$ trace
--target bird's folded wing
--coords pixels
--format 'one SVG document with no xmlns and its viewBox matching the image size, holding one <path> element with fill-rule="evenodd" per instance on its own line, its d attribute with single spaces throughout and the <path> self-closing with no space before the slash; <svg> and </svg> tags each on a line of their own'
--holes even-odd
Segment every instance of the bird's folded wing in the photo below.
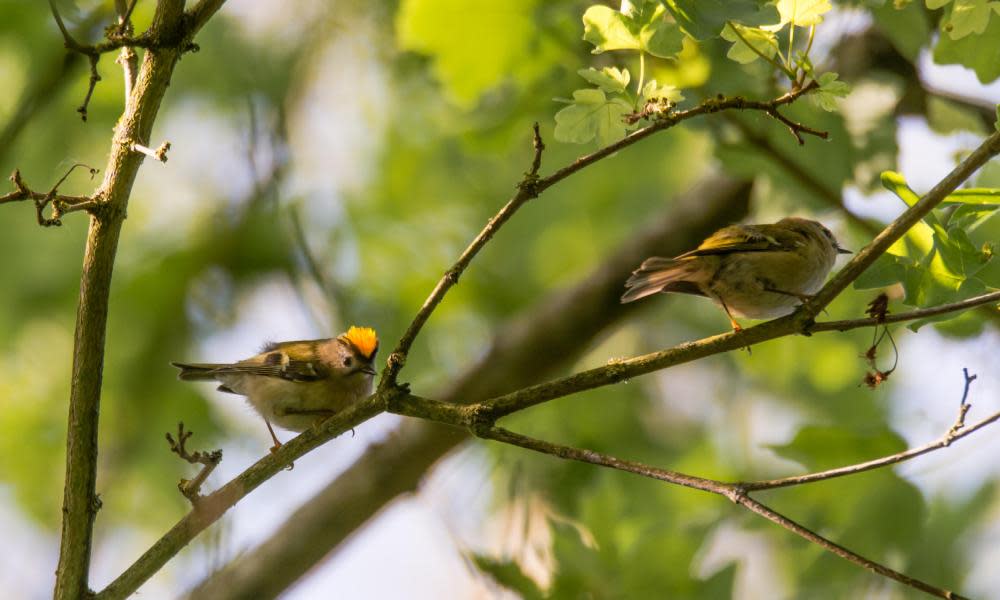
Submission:
<svg viewBox="0 0 1000 600">
<path fill-rule="evenodd" d="M 223 365 L 213 370 L 213 374 L 244 374 L 278 378 L 298 382 L 318 381 L 328 377 L 328 370 L 321 365 L 314 361 L 289 360 L 283 364 L 237 363 L 229 365 Z"/>
<path fill-rule="evenodd" d="M 675 258 L 679 259 L 700 256 L 729 254 L 747 252 L 760 252 L 791 251 L 795 249 L 795 243 L 791 240 L 784 240 L 780 239 L 787 236 L 772 235 L 760 228 L 753 228 L 747 226 L 740 228 L 726 228 L 719 231 L 708 238 L 696 249 L 680 255 Z"/>
</svg>

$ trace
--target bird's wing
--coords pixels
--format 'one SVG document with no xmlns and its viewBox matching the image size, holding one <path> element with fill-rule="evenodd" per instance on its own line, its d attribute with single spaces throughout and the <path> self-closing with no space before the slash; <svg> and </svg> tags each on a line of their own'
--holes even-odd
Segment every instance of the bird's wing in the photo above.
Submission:
<svg viewBox="0 0 1000 600">
<path fill-rule="evenodd" d="M 298 382 L 318 381 L 326 378 L 330 372 L 317 361 L 287 360 L 287 362 L 270 364 L 253 362 L 243 362 L 226 365 L 221 365 L 212 371 L 213 375 L 236 374 L 243 374 L 278 378 Z"/>
<path fill-rule="evenodd" d="M 773 226 L 767 225 L 734 226 L 721 229 L 708 238 L 696 249 L 680 255 L 675 258 L 680 259 L 702 256 L 748 252 L 783 251 L 791 251 L 795 249 L 795 243 L 779 230 L 773 230 Z"/>
</svg>

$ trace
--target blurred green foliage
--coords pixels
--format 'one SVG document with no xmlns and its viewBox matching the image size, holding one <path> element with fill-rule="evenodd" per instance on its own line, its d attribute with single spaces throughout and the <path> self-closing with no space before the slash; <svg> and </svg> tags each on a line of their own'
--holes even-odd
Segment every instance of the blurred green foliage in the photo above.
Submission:
<svg viewBox="0 0 1000 600">
<path fill-rule="evenodd" d="M 300 302 L 272 306 L 273 311 L 327 310 L 334 329 L 353 322 L 376 325 L 386 348 L 397 338 L 444 269 L 511 193 L 530 161 L 530 123 L 537 121 L 547 142 L 542 173 L 572 162 L 582 148 L 553 141 L 558 98 L 571 97 L 587 67 L 639 70 L 638 60 L 605 43 L 598 57 L 583 38 L 586 1 L 406 1 L 324 5 L 293 35 L 248 26 L 246 13 L 222 13 L 197 38 L 201 51 L 182 58 L 153 136 L 169 123 L 189 123 L 166 165 L 146 163 L 136 187 L 114 277 L 102 408 L 99 530 L 128 528 L 154 539 L 188 509 L 173 482 L 188 473 L 162 441 L 181 419 L 206 448 L 229 438 L 254 447 L 195 387 L 178 384 L 168 361 L 191 356 L 241 321 L 240 307 L 267 283 L 277 281 L 300 294 Z M 494 328 L 589 272 L 646 221 L 671 208 L 673 198 L 715 167 L 756 182 L 752 221 L 791 213 L 812 214 L 832 223 L 847 247 L 860 248 L 870 234 L 850 224 L 817 188 L 838 199 L 845 188 L 875 189 L 879 171 L 895 166 L 897 121 L 883 114 L 859 128 L 857 112 L 844 114 L 801 102 L 782 110 L 788 117 L 831 133 L 829 143 L 811 139 L 801 148 L 784 127 L 759 113 L 716 115 L 653 137 L 572 177 L 524 208 L 477 260 L 419 338 L 404 373 L 416 390 L 432 390 L 482 354 Z M 510 428 L 538 437 L 719 479 L 752 479 L 870 459 L 905 447 L 890 418 L 890 382 L 874 393 L 860 386 L 870 331 L 777 340 L 742 354 L 712 357 L 688 383 L 707 399 L 680 418 L 655 377 L 558 400 L 512 417 Z M 474 556 L 479 569 L 528 598 L 727 598 L 737 593 L 741 559 L 705 572 L 706 544 L 726 522 L 764 539 L 791 598 L 856 598 L 877 587 L 870 575 L 714 497 L 615 472 L 488 444 L 496 458 L 497 508 L 530 491 L 551 505 L 553 580 L 544 591 L 508 557 Z M 2 206 L 0 348 L 0 485 L 9 486 L 26 517 L 53 531 L 58 529 L 73 327 L 86 217 L 68 214 L 62 228 L 37 228 L 30 205 Z M 86 91 L 85 61 L 69 61 L 45 3 L 2 0 L 0 9 L 0 75 L 10 93 L 0 98 L 0 171 L 19 168 L 32 187 L 46 190 L 76 160 L 101 168 L 121 105 L 122 71 L 105 55 L 86 124 L 74 110 Z M 984 482 L 972 498 L 928 498 L 892 469 L 762 495 L 774 508 L 871 558 L 941 585 L 962 586 L 974 560 L 966 539 L 997 505 L 995 482 Z M 776 11 L 760 2 L 676 2 L 664 4 L 693 40 L 667 44 L 680 60 L 658 58 L 660 38 L 647 49 L 646 78 L 683 89 L 689 105 L 720 93 L 767 100 L 783 90 L 764 60 L 742 66 L 728 59 L 718 11 L 724 5 L 753 27 L 770 21 Z M 377 107 L 349 141 L 347 154 L 330 154 L 365 177 L 351 187 L 297 165 L 310 146 L 287 138 L 296 120 L 319 137 L 318 114 L 358 101 L 359 83 L 335 72 L 332 85 L 319 72 L 340 38 L 374 49 L 374 66 L 384 78 Z M 931 48 L 937 61 L 962 63 L 987 82 L 999 76 L 1000 16 L 960 38 L 930 35 L 942 15 L 912 2 L 844 2 L 873 12 L 875 24 L 909 60 Z M 726 321 L 711 303 L 689 297 L 657 300 L 579 362 L 582 367 L 723 331 Z M 1000 237 L 996 215 L 964 206 L 944 209 L 970 236 L 955 242 L 960 253 Z M 318 304 L 307 293 L 313 278 L 291 224 L 291 207 L 299 210 L 320 270 L 337 292 Z M 786 441 L 764 448 L 746 411 L 764 405 L 795 420 Z M 111 13 L 111 2 L 78 2 L 69 20 L 81 39 L 96 40 Z M 873 293 L 849 290 L 828 309 L 832 318 L 859 317 Z M 974 337 L 984 330 L 983 316 L 970 313 L 953 333 Z M 95 185 L 78 172 L 59 191 L 86 194 Z M 996 258 L 975 273 L 985 287 L 997 287 Z M 151 19 L 153 3 L 140 0 L 134 17 L 139 28 Z M 934 118 L 938 127 L 969 130 L 969 119 Z M 361 63 L 360 53 L 342 52 L 331 64 Z M 893 271 L 872 285 L 913 282 Z M 893 77 L 872 70 L 851 85 Z M 243 166 L 210 178 L 216 162 Z M 210 135 L 235 129 L 235 147 Z M 932 293 L 920 305 L 959 297 Z M 306 100 L 321 80 L 323 102 Z M 256 348 L 232 348 L 233 358 Z M 262 150 L 270 159 L 244 159 Z"/>
</svg>

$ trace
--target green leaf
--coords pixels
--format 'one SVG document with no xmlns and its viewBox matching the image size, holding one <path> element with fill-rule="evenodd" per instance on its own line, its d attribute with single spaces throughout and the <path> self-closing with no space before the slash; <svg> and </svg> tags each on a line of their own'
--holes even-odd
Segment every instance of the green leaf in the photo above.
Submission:
<svg viewBox="0 0 1000 600">
<path fill-rule="evenodd" d="M 681 92 L 675 86 L 669 85 L 659 85 L 656 80 L 650 80 L 644 86 L 642 92 L 642 97 L 644 101 L 652 101 L 664 99 L 672 103 L 680 102 L 684 97 Z"/>
<path fill-rule="evenodd" d="M 829 0 L 777 0 L 776 5 L 782 24 L 790 23 L 795 26 L 807 27 L 821 23 L 823 19 L 823 14 L 831 10 L 832 6 Z"/>
<path fill-rule="evenodd" d="M 928 8 L 934 10 L 942 7 L 948 4 L 952 0 L 926 0 L 926 4 Z"/>
<path fill-rule="evenodd" d="M 556 124 L 554 135 L 557 140 L 569 143 L 585 143 L 597 137 L 598 143 L 603 146 L 623 138 L 627 129 L 622 117 L 632 112 L 632 106 L 621 98 L 608 99 L 602 89 L 584 89 L 573 92 L 574 103 L 562 109 L 555 116 Z"/>
<path fill-rule="evenodd" d="M 630 80 L 630 72 L 626 69 L 620 70 L 615 67 L 606 67 L 599 71 L 593 68 L 583 69 L 577 71 L 578 74 L 589 82 L 600 87 L 603 91 L 611 93 L 619 93 L 624 92 Z"/>
<path fill-rule="evenodd" d="M 683 33 L 677 26 L 664 20 L 665 9 L 660 5 L 648 2 L 643 2 L 641 9 L 631 11 L 627 14 L 602 5 L 590 6 L 583 15 L 584 31 L 583 39 L 594 45 L 594 54 L 615 50 L 635 50 L 649 53 L 662 58 L 670 58 L 682 50 Z"/>
<path fill-rule="evenodd" d="M 1000 7 L 1000 3 L 995 0 L 956 0 L 942 22 L 941 29 L 953 40 L 959 40 L 971 34 L 983 34 L 987 27 L 990 17 L 991 10 L 996 7 Z"/>
<path fill-rule="evenodd" d="M 945 198 L 941 206 L 968 205 L 983 205 L 995 207 L 1000 207 L 1000 189 L 984 188 L 969 188 L 965 189 L 957 190 Z"/>
<path fill-rule="evenodd" d="M 588 8 L 583 15 L 584 31 L 583 39 L 596 46 L 592 53 L 597 54 L 607 51 L 624 49 L 633 50 L 641 49 L 637 33 L 633 31 L 631 18 L 609 7 L 601 5 L 595 5 Z"/>
<path fill-rule="evenodd" d="M 524 600 L 541 600 L 546 596 L 536 583 L 524 573 L 519 564 L 511 560 L 499 560 L 483 554 L 472 554 L 471 557 L 477 568 L 482 572 L 492 578 L 494 582 L 503 587 L 515 592 Z"/>
<path fill-rule="evenodd" d="M 678 54 L 683 48 L 683 42 L 684 34 L 677 25 L 664 21 L 661 16 L 654 24 L 643 28 L 640 37 L 643 49 L 652 55 L 662 58 L 671 58 Z"/>
<path fill-rule="evenodd" d="M 850 86 L 845 82 L 838 80 L 838 74 L 833 72 L 826 72 L 817 81 L 819 84 L 819 89 L 811 93 L 810 97 L 817 106 L 829 112 L 837 111 L 836 98 L 847 96 L 850 91 Z"/>
<path fill-rule="evenodd" d="M 932 55 L 937 64 L 959 64 L 974 70 L 980 82 L 986 84 L 1000 77 L 1000 18 L 991 18 L 984 32 L 980 35 L 969 35 L 957 40 L 948 35 L 940 35 Z"/>
<path fill-rule="evenodd" d="M 591 6 L 583 15 L 583 38 L 594 45 L 593 53 L 598 54 L 612 50 L 636 50 L 664 58 L 669 58 L 680 52 L 683 47 L 684 35 L 678 26 L 663 19 L 666 10 L 660 5 L 644 1 L 640 10 L 634 10 L 624 13 L 602 5 Z"/>
<path fill-rule="evenodd" d="M 681 28 L 693 38 L 700 40 L 718 37 L 728 21 L 736 22 L 748 26 L 758 26 L 778 23 L 779 16 L 774 6 L 765 0 L 664 0 L 665 5 Z"/>
<path fill-rule="evenodd" d="M 905 279 L 907 266 L 911 266 L 912 261 L 904 260 L 893 254 L 886 252 L 877 258 L 875 262 L 864 271 L 853 283 L 854 288 L 860 290 L 882 288 L 897 284 Z"/>
<path fill-rule="evenodd" d="M 991 245 L 977 247 L 969 237 L 968 231 L 982 222 L 984 210 L 995 211 L 993 206 L 998 196 L 995 191 L 970 189 L 956 191 L 951 203 L 959 205 L 947 227 L 934 212 L 927 215 L 890 248 L 872 267 L 872 272 L 863 274 L 854 285 L 859 289 L 889 285 L 894 278 L 903 285 L 905 294 L 904 303 L 911 306 L 928 307 L 962 300 L 982 293 L 999 285 L 992 280 L 995 264 Z M 913 206 L 919 199 L 900 174 L 887 171 L 882 174 L 883 185 L 899 197 L 909 206 Z M 958 315 L 948 314 L 911 323 L 909 327 L 914 330 L 929 322 L 951 319 Z"/>
<path fill-rule="evenodd" d="M 727 54 L 728 58 L 742 64 L 747 64 L 759 59 L 762 55 L 769 59 L 774 57 L 779 50 L 775 32 L 753 27 L 748 27 L 735 23 L 727 23 L 722 32 L 721 36 L 724 40 L 734 43 Z"/>
<path fill-rule="evenodd" d="M 1000 104 L 997 104 L 996 109 L 997 119 L 994 124 L 997 131 L 1000 131 Z"/>
</svg>

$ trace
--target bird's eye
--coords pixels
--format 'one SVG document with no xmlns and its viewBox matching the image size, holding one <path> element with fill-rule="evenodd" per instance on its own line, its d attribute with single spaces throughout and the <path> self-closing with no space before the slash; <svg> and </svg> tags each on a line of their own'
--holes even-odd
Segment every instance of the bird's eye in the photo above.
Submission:
<svg viewBox="0 0 1000 600">
<path fill-rule="evenodd" d="M 346 357 L 343 362 L 344 367 L 348 367 L 352 366 L 353 362 L 353 358 L 351 357 Z"/>
</svg>

